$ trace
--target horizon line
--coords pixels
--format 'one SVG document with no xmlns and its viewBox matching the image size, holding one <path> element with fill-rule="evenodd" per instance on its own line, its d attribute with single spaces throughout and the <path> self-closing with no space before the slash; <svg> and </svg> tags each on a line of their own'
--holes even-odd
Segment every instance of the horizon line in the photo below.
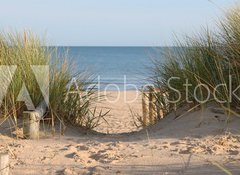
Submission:
<svg viewBox="0 0 240 175">
<path fill-rule="evenodd" d="M 157 46 L 145 45 L 147 46 L 141 45 L 135 45 L 137 46 L 131 45 L 132 46 L 124 45 L 44 45 L 42 46 L 51 47 L 154 47 L 152 48 L 157 47 L 179 47 L 177 46 L 169 46 L 171 45 L 167 46 L 166 45 L 164 46 Z"/>
</svg>

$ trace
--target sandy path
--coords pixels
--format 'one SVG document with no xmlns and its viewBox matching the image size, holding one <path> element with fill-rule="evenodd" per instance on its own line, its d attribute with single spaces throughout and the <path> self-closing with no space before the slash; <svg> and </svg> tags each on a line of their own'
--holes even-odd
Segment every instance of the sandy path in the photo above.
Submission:
<svg viewBox="0 0 240 175">
<path fill-rule="evenodd" d="M 101 125 L 95 129 L 97 130 L 97 131 L 105 133 L 122 133 L 135 131 L 140 129 L 135 126 L 133 116 L 132 118 L 131 110 L 140 114 L 142 113 L 141 102 L 141 93 L 138 91 L 122 91 L 118 92 L 114 91 L 107 91 L 105 94 L 101 92 L 101 95 L 104 95 L 104 100 L 102 104 L 99 106 L 103 107 L 107 107 L 106 111 L 107 110 L 109 109 L 110 111 L 109 115 L 104 118 L 109 122 L 107 123 L 103 120 L 101 121 Z"/>
</svg>

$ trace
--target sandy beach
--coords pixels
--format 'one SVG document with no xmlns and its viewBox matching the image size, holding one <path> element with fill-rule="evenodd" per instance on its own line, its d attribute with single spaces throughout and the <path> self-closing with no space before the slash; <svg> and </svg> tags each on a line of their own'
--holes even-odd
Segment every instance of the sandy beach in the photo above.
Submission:
<svg viewBox="0 0 240 175">
<path fill-rule="evenodd" d="M 129 114 L 129 107 L 141 114 L 141 104 L 138 99 L 135 103 L 124 103 L 124 96 L 122 91 L 120 97 L 116 102 L 110 104 L 104 103 L 108 108 L 112 109 L 108 119 L 109 124 L 103 123 L 96 129 L 98 132 L 88 131 L 71 126 L 68 126 L 63 137 L 56 133 L 55 136 L 47 137 L 43 137 L 38 140 L 14 139 L 7 128 L 8 122 L 0 126 L 0 147 L 10 150 L 10 170 L 13 175 L 48 174 L 62 174 L 66 175 L 89 174 L 99 174 L 103 175 L 108 174 L 176 174 L 225 174 L 221 167 L 225 168 L 233 174 L 240 174 L 240 142 L 239 127 L 240 119 L 236 117 L 232 117 L 228 125 L 224 120 L 225 115 L 212 113 L 208 108 L 204 111 L 196 111 L 188 114 L 175 121 L 173 115 L 163 119 L 155 125 L 141 130 L 133 125 L 133 119 Z M 136 92 L 126 91 L 128 99 L 134 98 Z M 108 92 L 109 97 L 114 98 L 117 92 Z M 200 126 L 201 117 L 204 117 Z"/>
<path fill-rule="evenodd" d="M 135 123 L 136 122 L 132 113 L 137 113 L 142 116 L 142 111 L 141 92 L 139 91 L 107 91 L 105 92 L 100 92 L 100 96 L 103 96 L 102 102 L 99 106 L 101 110 L 102 107 L 106 111 L 110 110 L 110 112 L 105 118 L 105 120 L 100 121 L 101 125 L 95 129 L 97 131 L 103 133 L 116 134 L 123 133 L 127 133 L 139 130 L 136 126 Z M 106 120 L 107 122 L 104 121 Z"/>
<path fill-rule="evenodd" d="M 69 1 L 13 1 L 1 1 L 0 40 L 0 175 L 189 175 L 240 175 L 240 0 L 171 1 L 150 0 L 90 1 L 77 0 Z"/>
</svg>

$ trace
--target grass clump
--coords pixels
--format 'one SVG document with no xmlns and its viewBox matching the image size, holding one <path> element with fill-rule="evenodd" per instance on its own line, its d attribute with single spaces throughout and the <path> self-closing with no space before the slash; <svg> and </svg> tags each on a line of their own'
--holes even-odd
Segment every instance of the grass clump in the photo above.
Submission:
<svg viewBox="0 0 240 175">
<path fill-rule="evenodd" d="M 177 47 L 173 48 L 169 48 L 164 51 L 164 62 L 155 59 L 151 79 L 155 87 L 161 91 L 166 96 L 160 95 L 158 91 L 156 93 L 158 104 L 156 104 L 157 108 L 163 108 L 170 112 L 179 108 L 183 105 L 187 104 L 192 108 L 199 106 L 205 107 L 206 104 L 213 101 L 217 103 L 225 110 L 228 115 L 233 114 L 239 116 L 236 112 L 240 103 L 240 91 L 237 89 L 240 84 L 240 11 L 239 6 L 231 9 L 226 13 L 225 18 L 220 21 L 216 31 L 209 31 L 208 29 L 204 29 L 201 33 L 194 36 L 186 36 L 184 40 L 175 42 Z M 186 89 L 187 82 L 190 84 Z M 232 93 L 235 89 L 237 90 L 233 93 Z M 166 100 L 168 105 L 166 107 Z"/>
<path fill-rule="evenodd" d="M 22 112 L 29 109 L 29 104 L 21 102 L 22 99 L 18 99 L 21 92 L 25 92 L 24 87 L 30 94 L 22 94 L 22 96 L 28 99 L 23 99 L 32 102 L 33 106 L 36 107 L 44 100 L 49 102 L 48 109 L 44 117 L 48 117 L 52 118 L 52 124 L 58 118 L 62 123 L 66 121 L 79 126 L 91 129 L 97 126 L 100 118 L 105 116 L 107 114 L 95 109 L 93 103 L 97 97 L 93 89 L 94 88 L 86 90 L 86 88 L 91 82 L 90 76 L 87 76 L 85 73 L 76 71 L 72 63 L 70 63 L 67 53 L 61 54 L 60 55 L 56 48 L 42 46 L 45 44 L 39 38 L 30 32 L 24 32 L 24 34 L 16 33 L 0 33 L 0 61 L 1 69 L 0 78 L 2 82 L 0 96 L 2 98 L 0 118 L 11 119 L 13 125 L 17 126 L 17 119 L 22 116 Z M 36 69 L 32 66 L 45 66 L 42 68 L 48 68 L 48 74 L 44 74 L 44 72 L 34 72 Z M 67 88 L 72 80 L 73 75 L 76 79 L 74 86 Z M 41 89 L 39 82 L 45 82 L 45 86 Z M 49 100 L 45 99 L 43 94 L 49 94 Z M 12 71 L 13 66 L 15 66 L 15 71 Z M 77 93 L 68 93 L 73 91 Z"/>
</svg>

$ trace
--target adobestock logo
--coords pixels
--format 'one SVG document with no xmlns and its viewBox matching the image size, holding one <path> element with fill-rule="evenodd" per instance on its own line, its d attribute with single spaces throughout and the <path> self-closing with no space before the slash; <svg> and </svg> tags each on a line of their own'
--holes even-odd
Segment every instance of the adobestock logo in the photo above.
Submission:
<svg viewBox="0 0 240 175">
<path fill-rule="evenodd" d="M 31 93 L 29 93 L 28 88 L 27 90 L 28 84 L 21 79 L 20 83 L 18 78 L 17 80 L 15 75 L 20 71 L 20 70 L 17 65 L 10 65 L 12 66 L 5 65 L 1 65 L 0 68 L 0 80 L 1 84 L 0 89 L 0 105 L 2 105 L 3 100 L 6 95 L 8 92 L 10 86 L 16 82 L 20 84 L 21 88 L 17 94 L 18 94 L 16 100 L 16 101 L 20 101 L 24 102 L 28 110 L 32 111 L 36 109 L 31 98 Z M 49 104 L 49 66 L 47 65 L 31 65 L 32 74 L 30 75 L 25 75 L 24 72 L 20 75 L 23 76 L 31 76 L 31 79 L 37 82 L 32 82 L 38 84 L 38 87 L 36 87 L 40 92 L 46 105 L 48 106 Z"/>
<path fill-rule="evenodd" d="M 210 98 L 212 98 L 217 102 L 221 104 L 234 102 L 233 101 L 233 97 L 236 100 L 240 101 L 240 98 L 237 93 L 240 89 L 240 85 L 239 85 L 233 89 L 233 82 L 232 77 L 230 74 L 228 77 L 228 84 L 224 83 L 221 83 L 214 86 L 214 87 L 207 84 L 201 83 L 197 84 L 193 89 L 193 92 L 190 92 L 190 86 L 192 89 L 193 85 L 194 84 L 189 83 L 189 79 L 185 79 L 185 83 L 181 85 L 184 89 L 184 95 L 186 98 L 185 100 L 188 104 L 194 102 L 189 99 L 189 94 L 193 94 L 190 96 L 193 97 L 195 101 L 202 104 L 207 102 L 211 100 Z M 177 89 L 173 87 L 173 84 L 182 79 L 179 77 L 172 77 L 168 79 L 167 85 L 170 90 L 176 93 L 178 97 L 177 96 L 176 100 L 172 100 L 166 99 L 168 103 L 177 103 L 181 101 L 182 99 L 182 93 Z M 198 93 L 200 93 L 200 91 L 204 91 L 204 97 L 202 96 L 200 100 Z M 225 94 L 221 94 L 221 88 L 224 89 Z M 218 97 L 222 95 L 224 95 L 224 99 L 221 99 Z"/>
</svg>

